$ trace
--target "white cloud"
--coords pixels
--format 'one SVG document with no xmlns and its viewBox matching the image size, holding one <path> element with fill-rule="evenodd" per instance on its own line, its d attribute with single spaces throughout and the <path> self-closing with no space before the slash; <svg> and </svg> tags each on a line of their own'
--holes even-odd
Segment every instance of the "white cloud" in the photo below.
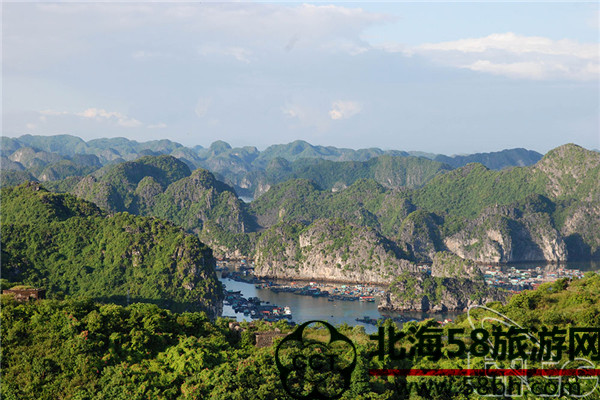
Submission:
<svg viewBox="0 0 600 400">
<path fill-rule="evenodd" d="M 406 55 L 417 54 L 443 64 L 470 70 L 515 78 L 536 79 L 552 79 L 593 80 L 598 79 L 598 68 L 600 60 L 600 49 L 598 43 L 581 43 L 567 39 L 555 40 L 543 37 L 531 36 L 525 36 L 509 33 L 494 34 L 484 37 L 463 39 L 455 41 L 436 43 L 428 43 L 408 49 L 399 47 L 387 46 L 386 51 L 401 51 Z"/>
<path fill-rule="evenodd" d="M 27 123 L 26 126 L 27 129 L 30 130 L 34 130 L 38 127 L 35 124 L 31 123 Z"/>
<path fill-rule="evenodd" d="M 359 113 L 362 108 L 360 104 L 354 101 L 345 101 L 340 100 L 332 102 L 332 108 L 329 113 L 330 118 L 334 120 L 345 119 L 349 118 Z"/>
<path fill-rule="evenodd" d="M 89 108 L 81 112 L 74 112 L 51 110 L 44 110 L 39 112 L 41 115 L 40 119 L 43 123 L 46 117 L 51 116 L 77 116 L 86 119 L 92 119 L 100 122 L 103 121 L 108 121 L 116 123 L 118 125 L 125 127 L 138 127 L 143 125 L 142 122 L 134 118 L 129 117 L 119 112 L 109 112 L 104 109 L 94 108 Z"/>
<path fill-rule="evenodd" d="M 125 127 L 138 127 L 142 125 L 140 121 L 136 119 L 128 117 L 125 115 L 118 112 L 109 112 L 103 109 L 93 108 L 89 108 L 84 111 L 79 113 L 74 114 L 85 118 L 94 119 L 98 121 L 109 120 L 116 121 L 118 125 Z"/>
<path fill-rule="evenodd" d="M 335 5 L 316 5 L 308 4 L 294 5 L 272 4 L 236 4 L 210 5 L 188 11 L 196 17 L 188 20 L 186 28 L 197 34 L 201 34 L 200 38 L 209 37 L 219 37 L 218 43 L 209 42 L 209 48 L 217 46 L 232 55 L 244 50 L 239 59 L 249 59 L 247 52 L 255 56 L 265 50 L 278 51 L 289 51 L 305 48 L 346 52 L 353 54 L 360 54 L 360 49 L 370 47 L 361 38 L 362 32 L 367 28 L 383 22 L 392 21 L 391 17 L 383 14 L 368 12 L 360 8 L 352 8 Z"/>
<path fill-rule="evenodd" d="M 509 32 L 501 34 L 492 34 L 486 37 L 480 38 L 472 38 L 434 44 L 429 43 L 418 46 L 417 50 L 428 50 L 457 51 L 465 53 L 482 53 L 493 50 L 501 50 L 516 54 L 534 53 L 548 55 L 564 55 L 586 59 L 592 59 L 597 60 L 598 56 L 598 44 L 581 44 L 575 41 L 565 39 L 556 41 L 544 37 L 528 36 L 522 36 Z"/>
<path fill-rule="evenodd" d="M 285 50 L 306 49 L 360 54 L 370 47 L 361 37 L 365 29 L 395 19 L 388 15 L 340 5 L 228 3 L 195 3 L 115 4 L 98 2 L 82 3 L 68 3 L 7 5 L 3 55 L 3 64 L 18 71 L 33 69 L 37 70 L 72 57 L 87 56 L 97 45 L 96 40 L 100 37 L 126 36 L 127 43 L 138 47 L 126 49 L 131 58 L 139 60 L 166 56 L 188 58 L 194 49 L 207 56 L 226 55 L 244 63 L 252 62 L 265 51 L 279 53 Z M 147 30 L 169 33 L 159 40 L 153 41 L 151 49 L 144 48 L 148 41 Z"/>
<path fill-rule="evenodd" d="M 65 111 L 47 110 L 43 110 L 39 112 L 39 113 L 44 116 L 54 116 L 65 115 L 69 115 L 70 113 Z"/>
<path fill-rule="evenodd" d="M 287 103 L 285 106 L 281 107 L 281 111 L 289 122 L 293 122 L 289 125 L 295 127 L 307 128 L 311 130 L 311 132 L 323 132 L 327 131 L 331 123 L 331 122 L 327 115 L 323 109 L 323 105 L 313 99 L 305 99 L 297 99 L 292 103 Z"/>
<path fill-rule="evenodd" d="M 565 66 L 558 64 L 548 65 L 544 62 L 525 62 L 503 63 L 494 63 L 487 60 L 479 60 L 469 65 L 463 67 L 474 71 L 485 72 L 497 75 L 502 75 L 516 78 L 539 79 L 545 79 L 553 71 L 561 73 L 567 70 Z"/>
</svg>

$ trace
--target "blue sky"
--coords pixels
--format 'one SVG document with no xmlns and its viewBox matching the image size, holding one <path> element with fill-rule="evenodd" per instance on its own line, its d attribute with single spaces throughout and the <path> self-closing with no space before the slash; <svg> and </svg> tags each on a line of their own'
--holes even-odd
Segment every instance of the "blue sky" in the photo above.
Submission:
<svg viewBox="0 0 600 400">
<path fill-rule="evenodd" d="M 202 3 L 3 3 L 3 135 L 69 133 L 86 139 L 121 136 L 141 141 L 167 138 L 189 145 L 208 145 L 219 138 L 235 146 L 248 145 L 265 146 L 301 139 L 317 144 L 356 148 L 372 147 L 454 154 L 522 147 L 544 152 L 563 143 L 574 142 L 589 148 L 600 148 L 599 34 L 598 7 L 596 3 L 469 3 Z"/>
</svg>

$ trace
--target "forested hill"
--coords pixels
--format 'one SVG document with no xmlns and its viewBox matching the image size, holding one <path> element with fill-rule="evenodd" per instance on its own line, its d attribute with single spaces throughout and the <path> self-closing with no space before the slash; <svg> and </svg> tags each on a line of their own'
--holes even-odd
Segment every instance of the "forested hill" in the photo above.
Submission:
<svg viewBox="0 0 600 400">
<path fill-rule="evenodd" d="M 247 205 L 239 199 L 233 188 L 215 178 L 213 174 L 203 169 L 198 169 L 191 172 L 185 163 L 172 156 L 146 156 L 136 160 L 107 166 L 83 178 L 73 178 L 62 181 L 44 183 L 48 188 L 58 191 L 67 191 L 81 198 L 88 200 L 109 211 L 124 212 L 166 219 L 196 235 L 213 248 L 219 248 L 224 241 L 230 244 L 237 243 L 234 247 L 249 251 L 248 238 L 242 234 L 254 230 L 254 220 L 246 211 Z"/>
<path fill-rule="evenodd" d="M 46 288 L 50 299 L 71 295 L 113 302 L 140 301 L 154 303 L 177 310 L 202 310 L 215 317 L 220 311 L 222 296 L 221 286 L 215 275 L 213 252 L 195 236 L 185 233 L 182 229 L 160 219 L 136 216 L 125 213 L 108 214 L 93 204 L 68 194 L 57 194 L 49 192 L 36 183 L 30 183 L 15 187 L 2 189 L 1 241 L 3 286 L 21 284 Z"/>
</svg>

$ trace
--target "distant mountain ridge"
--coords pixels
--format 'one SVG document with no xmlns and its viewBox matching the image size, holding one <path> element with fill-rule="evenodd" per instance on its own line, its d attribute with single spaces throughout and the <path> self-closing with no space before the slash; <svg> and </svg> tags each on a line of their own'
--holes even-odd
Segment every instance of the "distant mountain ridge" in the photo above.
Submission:
<svg viewBox="0 0 600 400">
<path fill-rule="evenodd" d="M 471 163 L 479 163 L 491 169 L 498 170 L 514 166 L 526 166 L 536 164 L 544 155 L 534 151 L 521 148 L 513 148 L 515 149 L 504 150 L 496 152 L 484 153 L 479 153 L 467 155 L 457 155 L 450 157 L 443 155 L 437 155 L 432 159 L 449 165 L 455 168 L 461 167 Z"/>
<path fill-rule="evenodd" d="M 385 150 L 374 148 L 356 150 L 331 146 L 313 145 L 301 140 L 285 144 L 273 145 L 261 151 L 252 146 L 233 148 L 225 141 L 217 141 L 206 148 L 201 146 L 187 147 L 167 139 L 141 142 L 124 138 L 106 138 L 87 141 L 72 135 L 41 136 L 26 135 L 16 138 L 0 137 L 0 149 L 3 181 L 13 184 L 21 183 L 32 177 L 41 181 L 53 181 L 75 176 L 83 176 L 102 166 L 127 161 L 150 155 L 171 155 L 186 163 L 190 169 L 203 168 L 212 172 L 218 178 L 233 187 L 239 195 L 252 198 L 258 197 L 274 184 L 293 178 L 305 178 L 313 180 L 325 189 L 340 188 L 350 185 L 358 178 L 373 178 L 387 187 L 418 187 L 435 175 L 436 171 L 463 166 L 470 162 L 479 162 L 491 169 L 502 169 L 507 167 L 532 165 L 540 159 L 542 155 L 530 150 L 518 149 L 451 157 L 415 151 Z M 345 166 L 353 170 L 340 175 L 338 166 L 333 166 L 331 162 L 346 162 Z M 397 172 L 384 169 L 391 161 L 399 168 Z M 401 159 L 417 159 L 421 161 L 406 161 L 410 166 L 405 168 Z M 421 164 L 423 171 L 413 170 L 416 163 Z M 397 179 L 405 173 L 406 179 Z M 336 182 L 333 175 L 339 175 Z"/>
</svg>

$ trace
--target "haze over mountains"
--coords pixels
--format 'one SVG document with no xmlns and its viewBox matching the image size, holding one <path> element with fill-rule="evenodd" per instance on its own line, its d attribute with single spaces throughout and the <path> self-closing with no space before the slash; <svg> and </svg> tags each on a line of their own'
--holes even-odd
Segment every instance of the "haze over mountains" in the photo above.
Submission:
<svg viewBox="0 0 600 400">
<path fill-rule="evenodd" d="M 260 152 L 256 147 L 233 148 L 223 141 L 214 142 L 208 149 L 198 146 L 190 148 L 166 139 L 157 141 L 139 142 L 123 138 L 97 139 L 86 142 L 78 137 L 67 135 L 43 136 L 24 135 L 18 138 L 1 137 L 1 160 L 4 182 L 12 184 L 32 179 L 43 181 L 59 180 L 71 176 L 82 176 L 109 164 L 133 160 L 146 155 L 172 155 L 188 165 L 189 169 L 203 168 L 209 170 L 219 179 L 232 186 L 240 196 L 252 198 L 260 196 L 272 185 L 294 178 L 306 178 L 314 181 L 324 188 L 342 188 L 351 184 L 357 177 L 374 179 L 386 187 L 418 187 L 441 171 L 466 165 L 471 162 L 479 162 L 491 169 L 502 169 L 507 167 L 532 165 L 543 156 L 539 153 L 523 149 L 515 149 L 453 157 L 420 152 L 411 152 L 373 148 L 356 150 L 327 146 L 315 146 L 300 140 L 287 144 L 273 145 Z M 340 161 L 347 162 L 340 165 L 332 164 Z"/>
</svg>

